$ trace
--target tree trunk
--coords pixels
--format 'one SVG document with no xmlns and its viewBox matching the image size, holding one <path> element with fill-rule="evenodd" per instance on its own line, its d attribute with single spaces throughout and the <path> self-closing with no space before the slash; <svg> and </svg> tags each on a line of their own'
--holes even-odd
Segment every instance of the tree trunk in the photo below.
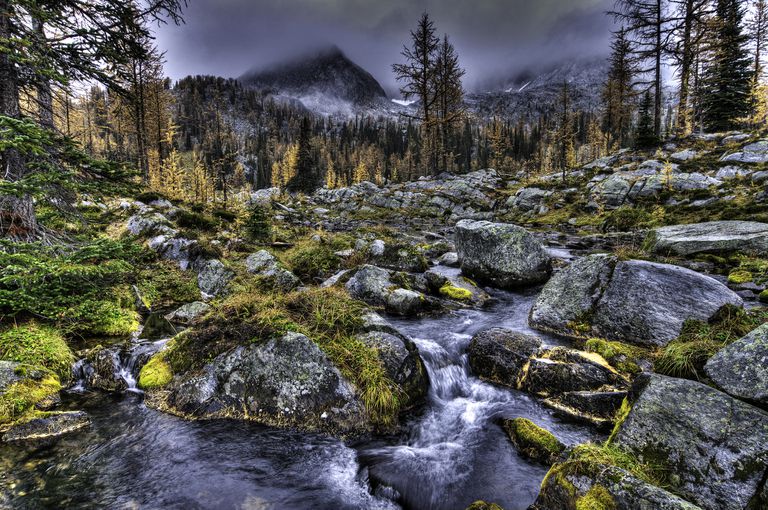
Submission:
<svg viewBox="0 0 768 510">
<path fill-rule="evenodd" d="M 694 4 L 695 0 L 686 0 L 683 32 L 682 41 L 682 58 L 680 76 L 680 87 L 678 108 L 677 133 L 680 136 L 685 136 L 690 132 L 691 126 L 689 100 L 690 92 L 691 68 L 693 64 L 693 50 L 692 31 L 694 20 Z"/>
<path fill-rule="evenodd" d="M 662 14 L 662 4 L 661 0 L 656 0 L 656 37 L 655 60 L 655 82 L 654 87 L 655 91 L 654 114 L 654 133 L 658 138 L 661 134 L 662 98 L 662 32 L 663 25 Z"/>
<path fill-rule="evenodd" d="M 53 99 L 50 80 L 42 75 L 37 77 L 38 82 L 36 87 L 37 91 L 38 113 L 39 124 L 47 129 L 54 130 Z M 33 18 L 32 23 L 36 38 L 35 43 L 41 46 L 39 51 L 44 54 L 45 52 L 46 39 L 43 22 L 38 18 Z"/>
<path fill-rule="evenodd" d="M 31 196 L 25 194 L 20 196 L 12 195 L 0 195 L 0 236 L 17 241 L 32 241 L 39 236 L 40 230 L 36 220 L 34 205 Z M 19 91 L 17 70 L 12 60 L 9 52 L 0 52 L 0 115 L 16 119 L 20 119 Z M 26 176 L 27 171 L 23 156 L 14 148 L 8 148 L 0 152 L 0 177 L 11 182 L 17 182 Z M 0 0 L 0 40 L 7 41 L 12 38 L 11 25 L 12 21 L 11 0 Z"/>
</svg>

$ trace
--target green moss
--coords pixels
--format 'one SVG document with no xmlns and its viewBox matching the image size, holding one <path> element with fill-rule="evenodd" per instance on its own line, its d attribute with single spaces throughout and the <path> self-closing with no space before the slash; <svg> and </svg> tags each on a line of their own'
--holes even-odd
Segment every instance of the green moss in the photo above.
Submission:
<svg viewBox="0 0 768 510">
<path fill-rule="evenodd" d="M 687 320 L 683 326 L 680 336 L 662 349 L 654 365 L 654 369 L 661 374 L 698 380 L 708 359 L 721 349 L 744 336 L 762 324 L 768 322 L 768 310 L 762 309 L 744 310 L 734 306 L 728 305 L 722 308 L 709 322 Z"/>
<path fill-rule="evenodd" d="M 61 334 L 56 329 L 33 322 L 29 322 L 22 325 L 12 327 L 0 332 L 0 359 L 19 362 L 25 364 L 47 368 L 64 380 L 70 379 L 71 367 L 75 360 L 74 356 Z"/>
<path fill-rule="evenodd" d="M 472 299 L 473 295 L 471 291 L 463 288 L 452 285 L 449 283 L 447 283 L 441 287 L 439 291 L 440 295 L 448 299 L 459 301 L 467 301 Z"/>
<path fill-rule="evenodd" d="M 70 332 L 84 335 L 118 337 L 128 336 L 140 328 L 139 315 L 135 310 L 126 308 L 115 302 L 102 300 L 87 300 L 69 311 L 70 317 L 76 320 L 77 324 L 70 328 Z"/>
<path fill-rule="evenodd" d="M 766 289 L 761 292 L 758 297 L 759 301 L 763 303 L 768 303 L 768 289 Z"/>
<path fill-rule="evenodd" d="M 163 353 L 159 353 L 152 357 L 142 368 L 139 375 L 138 384 L 139 388 L 147 390 L 162 387 L 170 383 L 173 378 L 173 373 L 169 364 L 165 361 Z"/>
<path fill-rule="evenodd" d="M 658 466 L 642 462 L 631 453 L 615 445 L 607 444 L 584 443 L 574 448 L 567 462 L 570 466 L 571 472 L 575 474 L 589 475 L 593 476 L 602 471 L 607 466 L 617 467 L 648 483 L 658 486 L 664 486 L 665 471 L 662 466 Z"/>
<path fill-rule="evenodd" d="M 576 500 L 576 510 L 615 510 L 617 507 L 615 500 L 606 488 L 600 485 L 593 485 L 585 494 Z"/>
<path fill-rule="evenodd" d="M 631 406 L 629 402 L 628 398 L 625 397 L 622 402 L 621 406 L 617 411 L 615 415 L 614 421 L 615 423 L 607 442 L 611 444 L 618 433 L 621 427 L 631 411 Z"/>
<path fill-rule="evenodd" d="M 18 382 L 9 385 L 0 397 L 0 425 L 7 424 L 20 419 L 28 413 L 33 411 L 36 404 L 57 394 L 62 388 L 59 378 L 52 372 L 40 371 L 40 377 L 36 378 L 30 377 Z"/>
<path fill-rule="evenodd" d="M 489 503 L 479 500 L 472 503 L 466 510 L 503 510 L 503 508 L 497 504 L 493 503 Z"/>
<path fill-rule="evenodd" d="M 552 433 L 534 423 L 530 420 L 523 418 L 517 418 L 505 422 L 504 427 L 513 443 L 524 453 L 529 457 L 544 461 L 551 461 L 558 457 L 566 448 Z"/>
<path fill-rule="evenodd" d="M 599 354 L 612 366 L 622 373 L 632 375 L 642 372 L 636 360 L 646 357 L 650 357 L 650 353 L 642 348 L 618 342 L 595 338 L 587 340 L 585 347 L 585 351 Z"/>
<path fill-rule="evenodd" d="M 753 275 L 751 272 L 744 270 L 737 270 L 730 273 L 728 278 L 729 283 L 736 284 L 742 284 L 747 283 L 753 281 Z"/>
</svg>

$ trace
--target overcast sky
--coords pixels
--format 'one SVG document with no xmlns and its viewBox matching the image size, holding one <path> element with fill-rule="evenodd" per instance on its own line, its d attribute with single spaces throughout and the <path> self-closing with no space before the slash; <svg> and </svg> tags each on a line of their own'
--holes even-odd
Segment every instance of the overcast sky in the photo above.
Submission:
<svg viewBox="0 0 768 510">
<path fill-rule="evenodd" d="M 462 65 L 467 71 L 466 84 L 470 89 L 534 66 L 552 64 L 577 57 L 592 57 L 606 54 L 612 23 L 604 13 L 612 4 L 613 0 L 190 0 L 185 15 L 186 24 L 179 27 L 170 24 L 157 29 L 158 46 L 166 53 L 166 71 L 174 80 L 192 74 L 213 74 L 228 77 L 237 77 L 246 71 L 333 44 L 337 45 L 353 60 L 372 73 L 391 94 L 397 90 L 389 66 L 400 59 L 399 53 L 421 13 L 426 10 L 434 18 L 439 34 L 448 33 L 458 50 Z"/>
</svg>

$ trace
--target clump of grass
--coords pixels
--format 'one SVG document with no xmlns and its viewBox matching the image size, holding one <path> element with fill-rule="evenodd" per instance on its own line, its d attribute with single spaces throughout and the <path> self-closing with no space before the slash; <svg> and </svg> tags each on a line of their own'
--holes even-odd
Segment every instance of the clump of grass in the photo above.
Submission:
<svg viewBox="0 0 768 510">
<path fill-rule="evenodd" d="M 32 321 L 25 324 L 11 327 L 0 333 L 0 359 L 18 362 L 37 367 L 42 367 L 50 370 L 64 380 L 69 379 L 72 365 L 75 361 L 74 356 L 60 332 L 54 328 Z"/>
<path fill-rule="evenodd" d="M 602 228 L 603 232 L 627 232 L 653 226 L 653 218 L 651 214 L 643 209 L 627 206 L 623 206 L 616 209 L 610 213 L 603 223 Z"/>
<path fill-rule="evenodd" d="M 618 507 L 613 497 L 607 489 L 600 485 L 593 485 L 585 494 L 576 500 L 576 510 L 614 510 Z"/>
<path fill-rule="evenodd" d="M 566 447 L 549 431 L 537 425 L 528 419 L 522 418 L 504 421 L 504 428 L 513 443 L 527 457 L 547 463 L 553 463 L 562 453 Z"/>
<path fill-rule="evenodd" d="M 171 261 L 158 261 L 146 267 L 139 272 L 136 279 L 138 289 L 147 306 L 159 310 L 164 310 L 200 299 L 200 293 L 193 271 L 181 271 L 177 264 Z"/>
<path fill-rule="evenodd" d="M 579 471 L 587 474 L 596 469 L 603 469 L 607 466 L 617 467 L 650 484 L 662 487 L 665 485 L 666 471 L 663 467 L 643 462 L 631 453 L 615 445 L 607 444 L 584 443 L 575 447 L 568 461 L 577 465 Z"/>
<path fill-rule="evenodd" d="M 283 254 L 282 258 L 287 267 L 303 281 L 310 281 L 313 279 L 325 276 L 334 271 L 338 270 L 341 264 L 341 260 L 330 246 L 322 242 L 312 241 L 300 241 L 292 248 Z"/>
<path fill-rule="evenodd" d="M 616 412 L 614 419 L 615 423 L 607 442 L 611 444 L 618 433 L 621 427 L 631 411 L 631 405 L 629 402 L 628 398 L 625 397 L 622 402 L 621 406 Z"/>
<path fill-rule="evenodd" d="M 316 288 L 284 294 L 242 291 L 226 299 L 215 313 L 209 316 L 199 328 L 182 333 L 172 340 L 163 355 L 175 374 L 198 368 L 215 357 L 237 346 L 266 340 L 292 332 L 300 333 L 310 338 L 324 351 L 345 377 L 352 381 L 359 388 L 362 399 L 374 423 L 383 426 L 391 426 L 399 413 L 401 405 L 400 389 L 388 376 L 378 352 L 355 337 L 362 329 L 366 305 L 349 297 L 343 290 L 331 288 Z"/>
<path fill-rule="evenodd" d="M 686 321 L 679 337 L 663 348 L 654 366 L 655 370 L 659 373 L 672 376 L 699 380 L 703 371 L 703 367 L 712 356 L 724 347 L 741 338 L 764 323 L 768 322 L 768 310 L 760 309 L 747 311 L 731 305 L 726 305 L 708 322 L 693 320 Z"/>
</svg>

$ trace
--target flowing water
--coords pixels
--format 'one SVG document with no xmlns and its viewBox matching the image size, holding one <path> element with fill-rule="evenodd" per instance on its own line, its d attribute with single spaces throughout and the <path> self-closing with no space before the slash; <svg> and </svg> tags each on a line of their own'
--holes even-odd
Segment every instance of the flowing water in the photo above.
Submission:
<svg viewBox="0 0 768 510">
<path fill-rule="evenodd" d="M 119 364 L 132 391 L 111 395 L 77 388 L 64 396 L 64 407 L 88 411 L 93 421 L 91 429 L 48 445 L 28 446 L 0 445 L 0 504 L 20 509 L 65 508 L 167 509 L 343 509 L 362 508 L 463 509 L 478 498 L 496 502 L 507 510 L 525 509 L 534 500 L 546 469 L 520 458 L 497 423 L 500 418 L 528 417 L 553 431 L 563 441 L 571 445 L 592 438 L 592 430 L 561 421 L 529 395 L 487 384 L 471 375 L 465 351 L 473 333 L 488 327 L 505 327 L 530 334 L 526 318 L 536 292 L 513 293 L 493 292 L 497 302 L 483 310 L 466 310 L 436 318 L 392 319 L 393 324 L 417 342 L 432 382 L 427 408 L 412 418 L 403 435 L 349 444 L 319 435 L 280 431 L 237 421 L 190 422 L 146 408 L 135 385 L 137 359 L 160 347 L 160 342 L 143 342 L 133 346 Z M 558 343 L 557 338 L 545 337 L 546 344 Z"/>
</svg>

